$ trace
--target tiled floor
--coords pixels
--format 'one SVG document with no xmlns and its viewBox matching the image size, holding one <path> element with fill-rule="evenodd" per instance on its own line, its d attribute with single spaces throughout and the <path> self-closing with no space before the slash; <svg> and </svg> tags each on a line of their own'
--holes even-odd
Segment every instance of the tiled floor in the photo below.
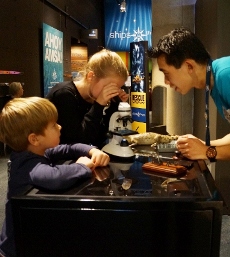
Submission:
<svg viewBox="0 0 230 257">
<path fill-rule="evenodd" d="M 5 198 L 6 194 L 7 186 L 7 164 L 8 158 L 2 157 L 0 157 L 0 226 L 1 228 L 4 217 Z M 230 255 L 230 216 L 226 215 L 223 215 L 222 230 L 221 240 L 221 244 L 220 257 L 229 257 Z"/>
</svg>

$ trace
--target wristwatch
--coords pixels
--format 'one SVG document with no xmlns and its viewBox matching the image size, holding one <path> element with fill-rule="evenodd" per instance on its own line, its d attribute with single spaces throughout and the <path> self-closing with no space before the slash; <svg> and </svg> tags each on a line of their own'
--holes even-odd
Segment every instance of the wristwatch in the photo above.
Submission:
<svg viewBox="0 0 230 257">
<path fill-rule="evenodd" d="M 210 161 L 211 162 L 216 162 L 217 151 L 215 146 L 209 146 L 206 151 L 206 155 L 207 157 Z"/>
</svg>

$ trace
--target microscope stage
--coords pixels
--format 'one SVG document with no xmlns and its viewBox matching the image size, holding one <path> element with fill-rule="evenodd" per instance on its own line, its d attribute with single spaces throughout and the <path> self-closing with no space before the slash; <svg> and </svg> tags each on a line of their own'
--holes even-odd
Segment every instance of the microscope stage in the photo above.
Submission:
<svg viewBox="0 0 230 257">
<path fill-rule="evenodd" d="M 109 131 L 113 134 L 119 136 L 126 136 L 135 134 L 139 134 L 137 133 L 139 132 L 127 129 L 122 129 L 124 130 L 119 130 Z"/>
</svg>

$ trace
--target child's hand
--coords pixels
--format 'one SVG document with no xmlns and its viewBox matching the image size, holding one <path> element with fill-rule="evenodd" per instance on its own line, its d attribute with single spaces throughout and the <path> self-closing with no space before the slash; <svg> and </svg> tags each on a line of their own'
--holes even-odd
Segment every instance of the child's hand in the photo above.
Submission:
<svg viewBox="0 0 230 257">
<path fill-rule="evenodd" d="M 109 156 L 107 154 L 100 150 L 95 148 L 93 148 L 89 151 L 89 155 L 91 156 L 92 163 L 93 162 L 95 167 L 100 166 L 107 166 L 110 160 Z"/>
<path fill-rule="evenodd" d="M 98 181 L 103 181 L 109 178 L 110 176 L 110 170 L 109 166 L 105 166 L 107 167 L 103 167 L 95 168 L 94 171 L 95 176 Z"/>
<path fill-rule="evenodd" d="M 96 99 L 97 102 L 101 105 L 105 106 L 109 103 L 112 98 L 117 96 L 119 95 L 120 89 L 117 85 L 118 84 L 112 83 L 108 83 L 110 84 L 105 85 L 101 91 L 99 95 Z"/>
<path fill-rule="evenodd" d="M 127 102 L 127 101 L 129 98 L 129 94 L 128 94 L 124 91 L 126 90 L 120 89 L 119 94 L 120 95 L 118 95 L 122 102 Z"/>
<path fill-rule="evenodd" d="M 80 157 L 76 162 L 76 163 L 80 163 L 86 165 L 88 168 L 93 169 L 94 169 L 94 165 L 93 161 L 89 158 L 84 156 L 85 157 Z"/>
</svg>

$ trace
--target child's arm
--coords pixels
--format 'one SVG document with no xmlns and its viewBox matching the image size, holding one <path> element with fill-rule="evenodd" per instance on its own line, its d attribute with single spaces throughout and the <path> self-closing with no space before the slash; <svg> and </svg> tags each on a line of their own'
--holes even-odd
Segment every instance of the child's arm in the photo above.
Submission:
<svg viewBox="0 0 230 257">
<path fill-rule="evenodd" d="M 63 189 L 70 187 L 80 179 L 85 178 L 91 177 L 92 175 L 92 170 L 87 166 L 83 163 L 74 163 L 67 165 L 64 164 L 60 165 L 54 165 L 54 166 L 47 164 L 49 163 L 40 162 L 30 171 L 29 175 L 31 180 L 30 184 L 31 184 L 38 187 L 42 187 L 46 189 L 52 190 L 56 190 Z"/>
<path fill-rule="evenodd" d="M 89 152 L 93 147 L 93 146 L 88 145 L 79 143 L 80 144 L 66 145 L 68 144 L 59 145 L 56 147 L 46 150 L 45 155 L 48 159 L 50 159 L 52 163 L 56 163 L 61 160 L 71 160 L 75 161 L 82 156 L 85 156 L 90 157 Z"/>
<path fill-rule="evenodd" d="M 54 163 L 55 163 L 60 160 L 74 160 L 72 161 L 78 160 L 81 156 L 91 157 L 91 161 L 93 162 L 95 167 L 100 166 L 105 166 L 109 164 L 110 159 L 108 155 L 102 151 L 92 146 L 90 146 L 85 144 L 77 143 L 79 144 L 67 145 L 60 145 L 54 148 L 46 150 L 46 156 Z"/>
</svg>

